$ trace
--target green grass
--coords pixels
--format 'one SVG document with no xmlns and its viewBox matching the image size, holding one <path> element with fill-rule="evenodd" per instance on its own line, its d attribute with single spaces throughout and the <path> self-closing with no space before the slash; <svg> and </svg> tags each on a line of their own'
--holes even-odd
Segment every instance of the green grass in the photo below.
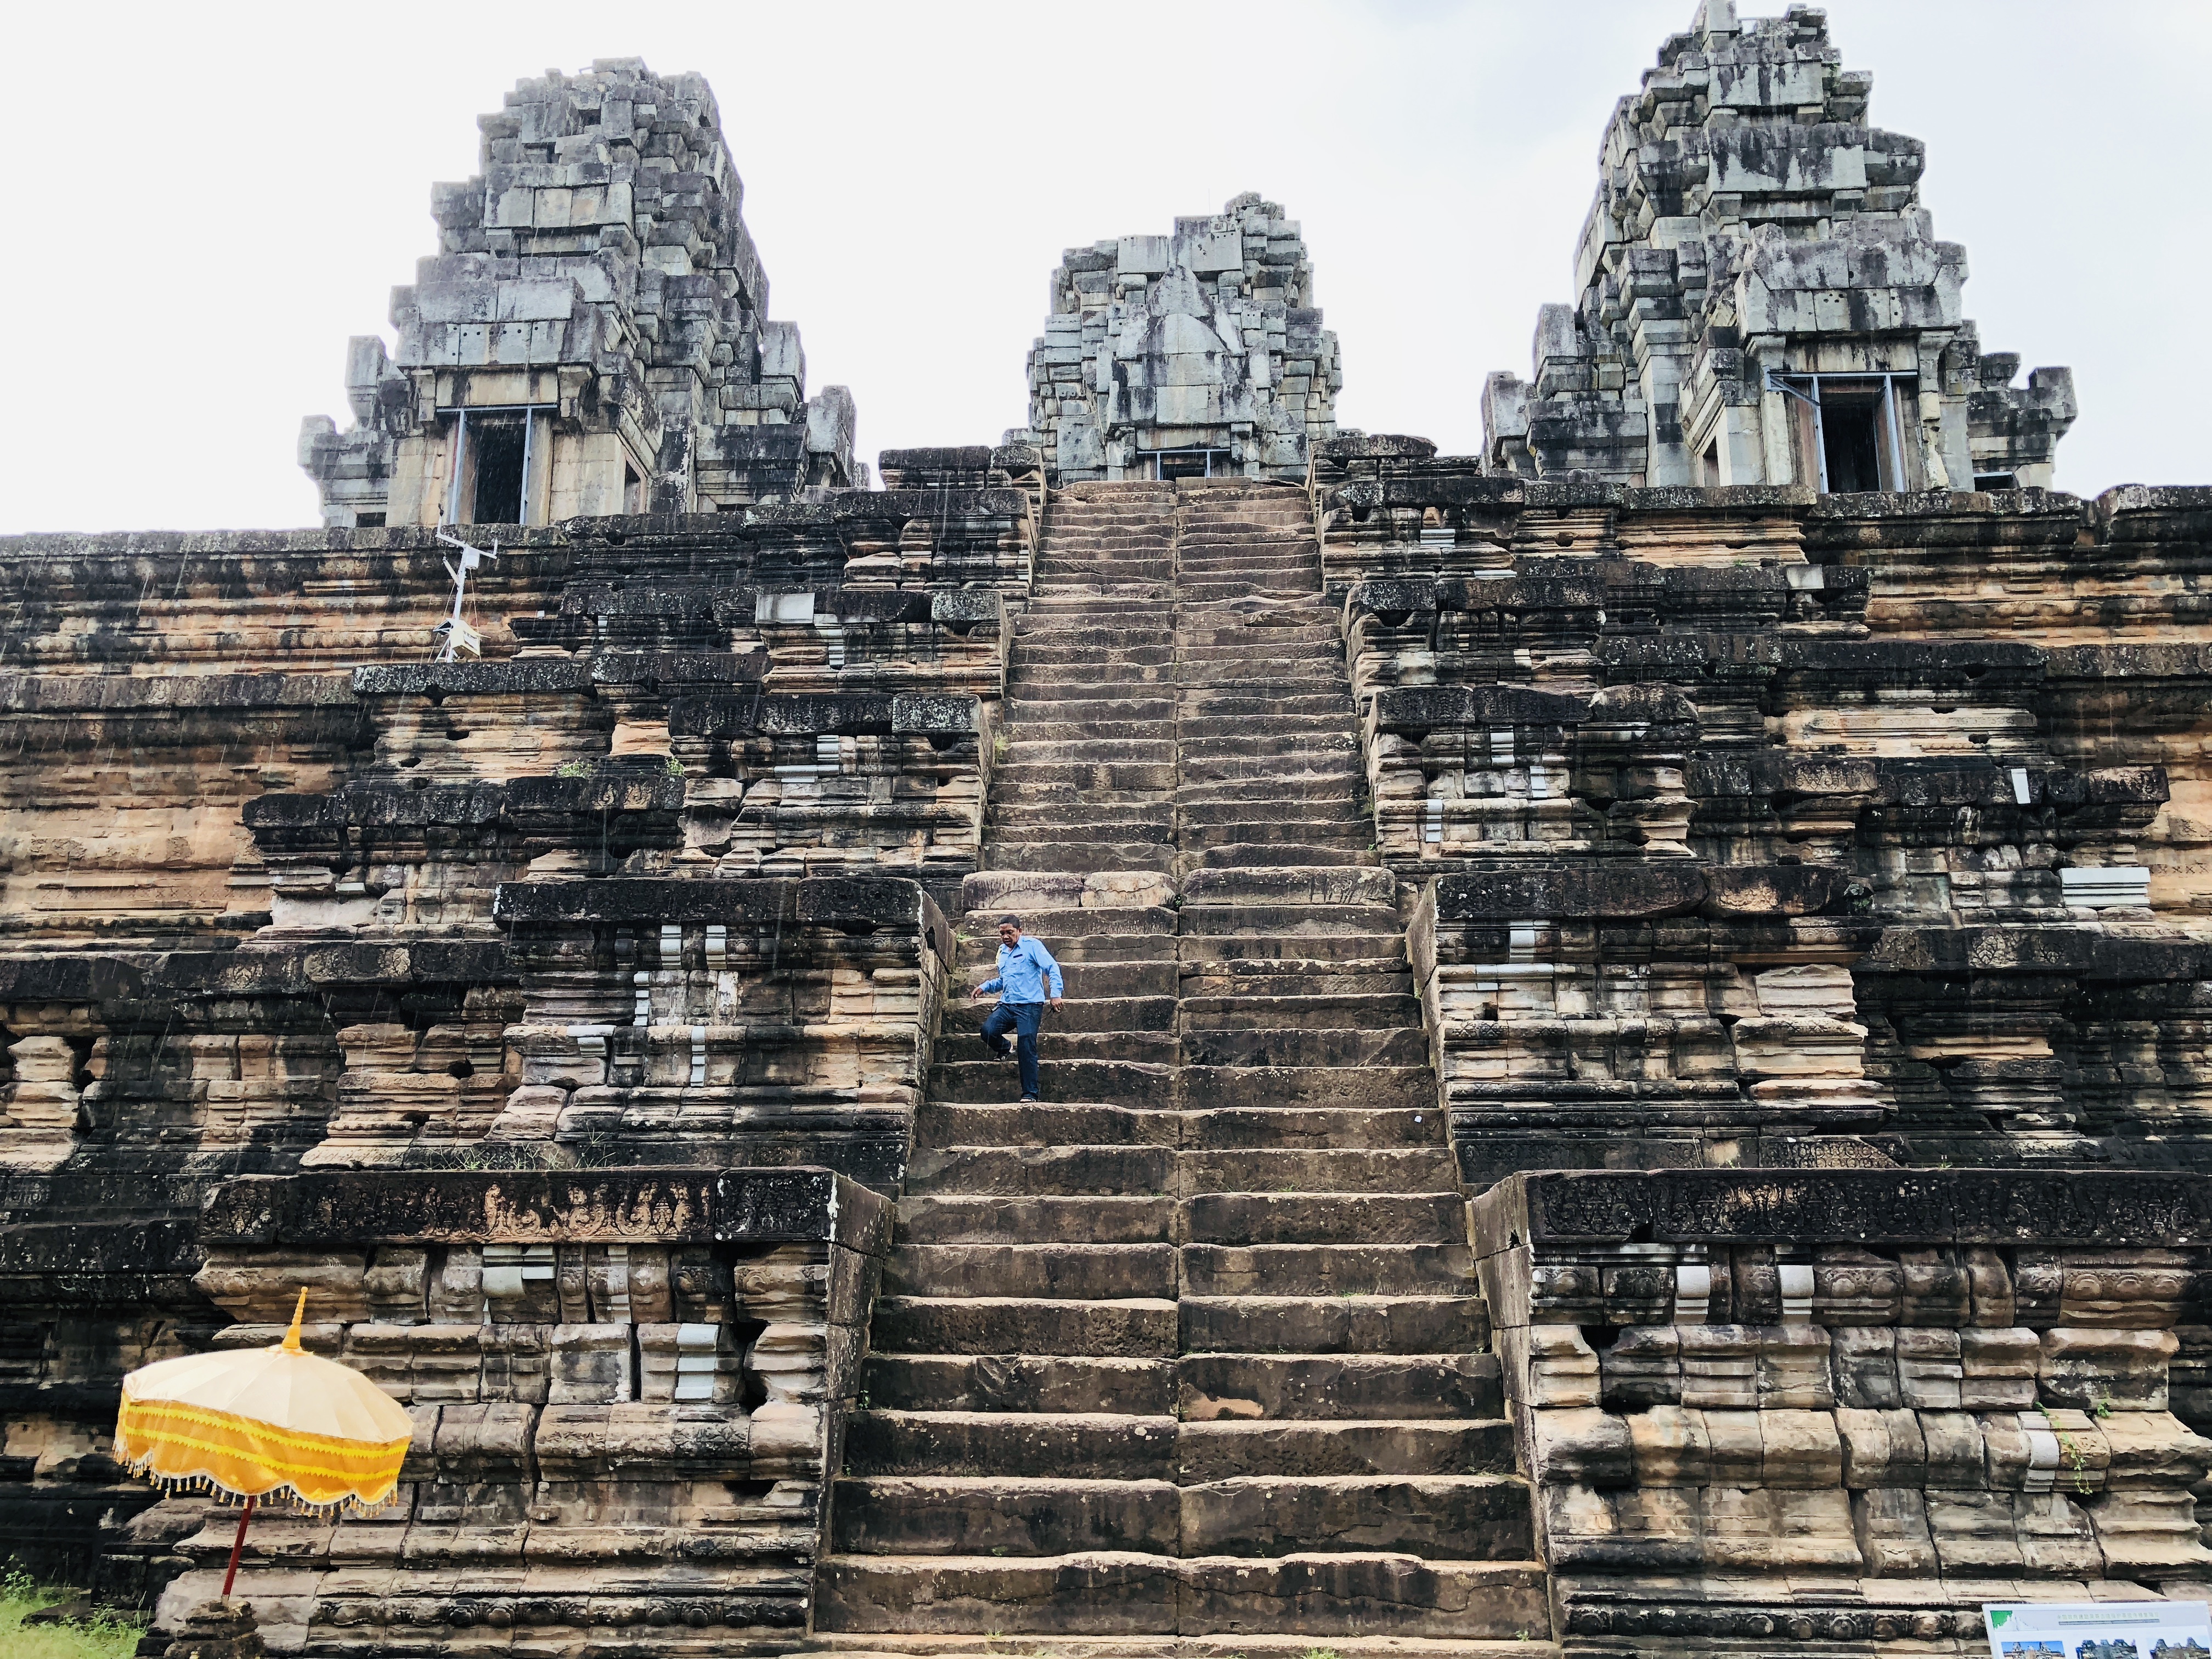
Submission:
<svg viewBox="0 0 2212 1659">
<path fill-rule="evenodd" d="M 0 1651 L 9 1659 L 129 1659 L 144 1631 L 144 1623 L 130 1621 L 106 1613 L 89 1622 L 22 1629 L 21 1620 L 39 1608 L 71 1598 L 76 1592 L 67 1587 L 36 1584 L 28 1575 L 12 1565 L 0 1577 Z"/>
</svg>

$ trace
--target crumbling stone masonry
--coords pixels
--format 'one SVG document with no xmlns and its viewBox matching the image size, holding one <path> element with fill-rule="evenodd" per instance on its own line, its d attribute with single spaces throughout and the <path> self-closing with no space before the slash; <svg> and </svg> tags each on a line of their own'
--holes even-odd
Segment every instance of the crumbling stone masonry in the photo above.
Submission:
<svg viewBox="0 0 2212 1659">
<path fill-rule="evenodd" d="M 1313 272 L 1297 227 L 1278 206 L 1249 192 L 1231 201 L 1218 216 L 1177 218 L 1172 235 L 1128 235 L 1067 251 L 1052 278 L 1052 313 L 1029 356 L 1030 425 L 1006 440 L 1037 444 L 1054 477 L 1063 482 L 1220 476 L 1302 478 L 1314 443 L 1334 434 L 1334 394 L 1342 382 L 1335 336 L 1323 329 L 1313 297 Z"/>
<path fill-rule="evenodd" d="M 354 424 L 343 434 L 323 416 L 303 421 L 299 459 L 320 489 L 325 526 L 543 525 L 578 515 L 707 511 L 866 481 L 852 456 L 854 404 L 842 386 L 808 398 L 798 326 L 768 319 L 768 278 L 740 214 L 744 190 L 723 142 L 714 93 L 699 76 L 656 76 L 636 59 L 607 59 L 581 75 L 520 82 L 500 112 L 480 118 L 482 175 L 434 189 L 440 249 L 392 298 L 395 354 L 374 335 L 349 343 L 345 376 Z"/>
<path fill-rule="evenodd" d="M 2212 489 L 2125 487 L 2089 502 L 2034 486 L 2071 411 L 2058 371 L 2020 394 L 1957 317 L 1955 251 L 1929 240 L 1910 191 L 1917 148 L 1873 131 L 1814 10 L 1741 24 L 1715 0 L 1616 121 L 1584 288 L 1527 398 L 1493 384 L 1486 454 L 1331 428 L 1335 367 L 1295 232 L 1265 203 L 1070 256 L 1032 372 L 1031 423 L 1000 445 L 887 452 L 872 490 L 769 364 L 771 332 L 703 85 L 622 63 L 529 84 L 489 127 L 486 182 L 441 199 L 447 246 L 403 302 L 400 359 L 367 363 L 362 426 L 313 447 L 331 522 L 319 532 L 19 537 L 0 550 L 0 1550 L 159 1603 L 155 1649 L 203 1637 L 232 1516 L 126 1480 L 108 1452 L 120 1375 L 167 1354 L 268 1340 L 306 1284 L 310 1337 L 406 1401 L 419 1432 L 398 1498 L 374 1516 L 259 1522 L 241 1582 L 270 1652 L 350 1659 L 407 1655 L 1228 1655 L 1959 1659 L 1983 1652 L 1982 1601 L 2212 1593 Z M 477 658 L 434 661 L 453 594 L 440 507 L 465 409 L 532 446 L 498 557 L 471 574 Z M 1010 908 L 1056 951 L 1070 977 L 1035 1104 L 975 1044 L 990 916 Z"/>
<path fill-rule="evenodd" d="M 1640 485 L 1813 483 L 1824 491 L 2004 489 L 2050 484 L 2054 449 L 2077 412 L 2069 371 L 2039 368 L 2016 388 L 2017 355 L 1984 353 L 1961 307 L 1966 250 L 1936 240 L 1917 191 L 1925 157 L 1920 142 L 1866 125 L 1872 76 L 1843 69 L 1821 9 L 1793 4 L 1783 17 L 1738 21 L 1735 0 L 1705 0 L 1689 32 L 1668 39 L 1639 93 L 1620 100 L 1603 143 L 1599 187 L 1576 255 L 1577 304 L 1542 307 L 1534 337 L 1532 381 L 1493 373 L 1484 390 L 1484 459 L 1492 470 L 1547 478 L 1576 471 Z"/>
</svg>

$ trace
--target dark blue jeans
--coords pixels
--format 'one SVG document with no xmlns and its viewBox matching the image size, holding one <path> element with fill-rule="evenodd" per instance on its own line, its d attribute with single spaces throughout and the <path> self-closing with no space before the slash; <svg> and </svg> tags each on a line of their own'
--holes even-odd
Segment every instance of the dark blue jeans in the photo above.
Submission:
<svg viewBox="0 0 2212 1659">
<path fill-rule="evenodd" d="M 1040 1002 L 1015 1003 L 1001 1000 L 986 1018 L 981 1028 L 982 1037 L 996 1056 L 1007 1053 L 1005 1034 L 1011 1030 L 1018 1035 L 1012 1048 L 1018 1059 L 1022 1095 L 1035 1097 L 1039 1091 L 1037 1036 L 1047 1004 Z"/>
</svg>

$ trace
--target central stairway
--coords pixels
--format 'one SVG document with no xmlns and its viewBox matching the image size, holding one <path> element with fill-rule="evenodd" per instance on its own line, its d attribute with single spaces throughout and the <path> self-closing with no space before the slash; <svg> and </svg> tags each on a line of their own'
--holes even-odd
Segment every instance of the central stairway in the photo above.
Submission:
<svg viewBox="0 0 2212 1659">
<path fill-rule="evenodd" d="M 863 1407 L 851 1420 L 817 1608 L 817 1646 L 860 1652 L 1171 1653 L 1553 1651 L 1525 1486 L 1516 1463 L 1390 874 L 1376 865 L 1348 686 L 1304 493 L 1282 484 L 1197 482 L 1074 486 L 1054 501 L 1033 600 L 1013 642 L 1005 752 L 994 775 L 985 849 L 989 870 L 1107 877 L 1106 905 L 1023 913 L 1067 972 L 1067 1005 L 1045 1024 L 1042 1104 L 1018 1106 L 1015 1066 L 985 1058 L 975 1035 L 985 1004 L 949 1009 L 871 1340 Z M 991 970 L 994 915 L 964 923 L 957 994 Z"/>
</svg>

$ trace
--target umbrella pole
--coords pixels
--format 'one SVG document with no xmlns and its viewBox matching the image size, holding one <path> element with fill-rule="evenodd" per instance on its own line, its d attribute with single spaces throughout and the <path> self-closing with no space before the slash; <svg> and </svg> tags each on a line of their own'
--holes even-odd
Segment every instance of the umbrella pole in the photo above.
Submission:
<svg viewBox="0 0 2212 1659">
<path fill-rule="evenodd" d="M 255 1508 L 255 1498 L 247 1496 L 234 1540 L 221 1599 L 227 1601 L 230 1598 L 239 1566 L 248 1526 Z"/>
</svg>

